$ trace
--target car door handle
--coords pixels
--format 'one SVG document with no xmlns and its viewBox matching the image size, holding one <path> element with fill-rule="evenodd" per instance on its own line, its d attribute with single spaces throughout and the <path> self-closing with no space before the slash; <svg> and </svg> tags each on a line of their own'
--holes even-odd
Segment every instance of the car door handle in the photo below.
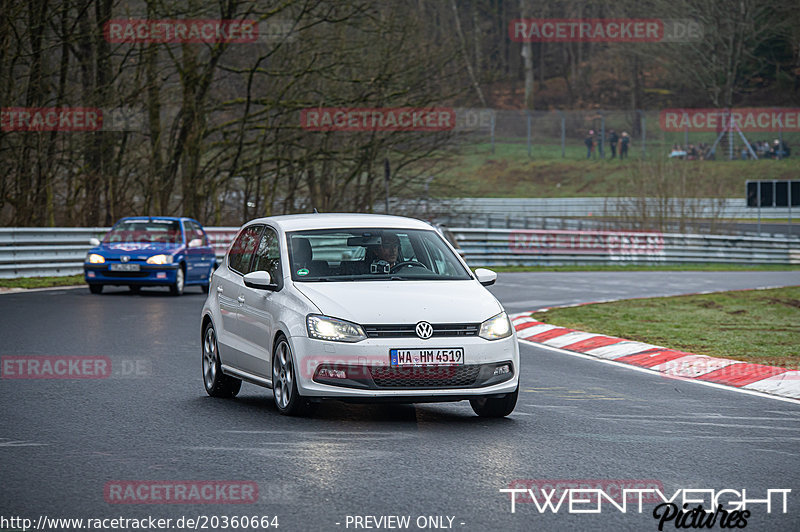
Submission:
<svg viewBox="0 0 800 532">
<path fill-rule="evenodd" d="M 239 300 L 239 303 L 244 303 L 245 301 L 245 297 L 243 296 L 238 296 L 237 299 L 238 302 Z"/>
<path fill-rule="evenodd" d="M 222 286 L 218 286 L 217 288 L 217 292 L 221 294 L 222 292 L 223 294 L 223 288 Z"/>
</svg>

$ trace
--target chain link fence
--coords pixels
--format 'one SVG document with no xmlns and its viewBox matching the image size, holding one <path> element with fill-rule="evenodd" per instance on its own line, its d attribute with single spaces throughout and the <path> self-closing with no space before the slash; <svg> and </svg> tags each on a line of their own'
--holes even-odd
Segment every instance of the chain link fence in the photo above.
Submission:
<svg viewBox="0 0 800 532">
<path fill-rule="evenodd" d="M 612 111 L 598 110 L 576 111 L 531 111 L 463 108 L 456 110 L 457 130 L 464 133 L 461 140 L 465 144 L 488 144 L 493 153 L 512 153 L 533 158 L 597 159 L 628 158 L 665 158 L 670 156 L 675 145 L 688 152 L 682 158 L 726 160 L 742 158 L 742 152 L 746 150 L 742 135 L 764 159 L 772 157 L 759 151 L 759 146 L 766 142 L 770 147 L 777 141 L 787 145 L 795 156 L 800 148 L 800 133 L 790 128 L 781 129 L 780 124 L 768 131 L 748 132 L 701 131 L 687 123 L 684 128 L 663 128 L 661 111 Z M 692 147 L 698 152 L 693 156 L 687 151 Z M 710 149 L 717 143 L 713 154 Z"/>
</svg>

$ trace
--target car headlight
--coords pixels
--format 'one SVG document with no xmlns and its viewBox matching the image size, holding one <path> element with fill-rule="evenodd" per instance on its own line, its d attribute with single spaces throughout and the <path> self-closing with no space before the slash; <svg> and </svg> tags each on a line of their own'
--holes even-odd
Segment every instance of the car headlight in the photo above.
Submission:
<svg viewBox="0 0 800 532">
<path fill-rule="evenodd" d="M 501 312 L 501 313 L 485 321 L 481 325 L 479 335 L 481 337 L 488 340 L 495 340 L 505 338 L 512 334 L 512 327 L 508 317 L 505 312 Z"/>
<path fill-rule="evenodd" d="M 307 330 L 310 338 L 333 341 L 348 342 L 352 343 L 366 339 L 366 335 L 360 325 L 342 320 L 325 316 L 313 315 L 307 316 Z"/>
<path fill-rule="evenodd" d="M 160 254 L 149 257 L 146 261 L 147 264 L 161 265 L 168 264 L 172 264 L 172 255 Z"/>
<path fill-rule="evenodd" d="M 102 255 L 96 254 L 89 254 L 87 260 L 89 263 L 94 264 L 101 264 L 105 263 L 105 259 Z"/>
</svg>

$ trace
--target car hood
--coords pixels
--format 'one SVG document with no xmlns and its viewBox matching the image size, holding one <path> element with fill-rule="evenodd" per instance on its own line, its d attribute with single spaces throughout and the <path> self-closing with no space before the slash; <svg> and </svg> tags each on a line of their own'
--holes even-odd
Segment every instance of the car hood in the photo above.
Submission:
<svg viewBox="0 0 800 532">
<path fill-rule="evenodd" d="M 145 259 L 153 255 L 160 254 L 173 254 L 177 252 L 182 248 L 183 244 L 159 243 L 130 243 L 121 242 L 117 243 L 104 243 L 90 251 L 93 253 L 97 253 L 101 254 L 107 258 L 118 258 L 123 255 L 129 256 L 133 259 Z"/>
<path fill-rule="evenodd" d="M 433 323 L 480 323 L 504 310 L 492 294 L 474 280 L 455 281 L 372 281 L 295 283 L 295 287 L 315 304 L 323 314 L 362 324 L 408 324 L 426 321 Z"/>
</svg>

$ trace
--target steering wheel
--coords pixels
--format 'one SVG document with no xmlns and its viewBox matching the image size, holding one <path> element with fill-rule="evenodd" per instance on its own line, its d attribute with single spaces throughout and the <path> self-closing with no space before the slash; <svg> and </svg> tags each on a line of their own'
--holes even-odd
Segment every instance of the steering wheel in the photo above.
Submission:
<svg viewBox="0 0 800 532">
<path fill-rule="evenodd" d="M 410 260 L 406 261 L 402 261 L 397 263 L 391 268 L 390 273 L 396 273 L 400 269 L 404 267 L 411 267 L 422 268 L 428 270 L 426 266 L 418 261 L 414 260 Z"/>
</svg>

